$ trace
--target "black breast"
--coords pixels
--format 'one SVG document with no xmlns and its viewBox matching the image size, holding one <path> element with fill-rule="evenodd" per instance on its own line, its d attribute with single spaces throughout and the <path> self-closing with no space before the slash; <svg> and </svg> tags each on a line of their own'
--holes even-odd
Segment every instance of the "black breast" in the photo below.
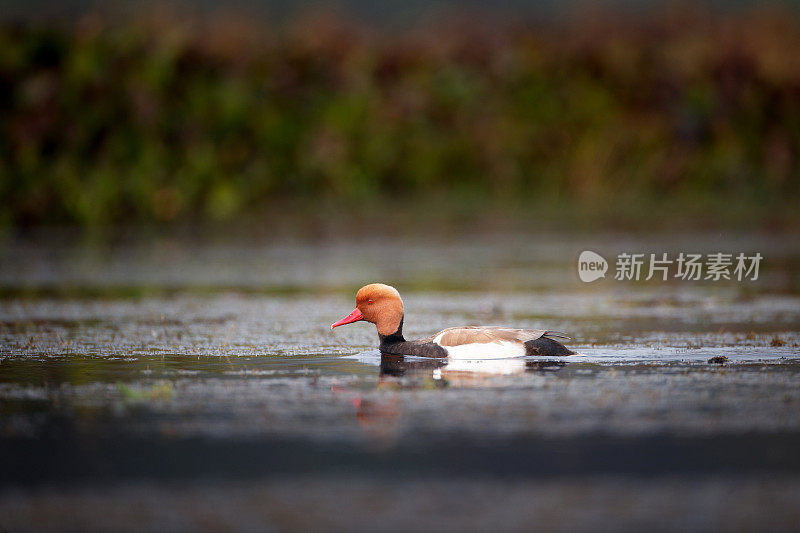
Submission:
<svg viewBox="0 0 800 533">
<path fill-rule="evenodd" d="M 394 334 L 386 336 L 380 335 L 380 344 L 379 348 L 382 353 L 394 355 L 407 355 L 421 357 L 446 358 L 448 354 L 445 349 L 435 343 L 425 340 L 406 341 L 401 335 Z"/>
</svg>

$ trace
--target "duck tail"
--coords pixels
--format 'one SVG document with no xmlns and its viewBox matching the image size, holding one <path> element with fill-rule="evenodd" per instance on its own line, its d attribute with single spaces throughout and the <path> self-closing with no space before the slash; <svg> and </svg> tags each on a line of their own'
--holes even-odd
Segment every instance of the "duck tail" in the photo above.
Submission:
<svg viewBox="0 0 800 533">
<path fill-rule="evenodd" d="M 566 334 L 561 332 L 555 331 L 546 331 L 543 336 L 554 340 L 559 339 L 557 340 L 562 340 L 569 341 L 573 339 Z"/>
<path fill-rule="evenodd" d="M 531 356 L 563 356 L 574 355 L 577 353 L 570 350 L 558 341 L 551 339 L 546 336 L 541 337 L 541 338 L 529 341 L 525 343 L 526 351 L 526 355 Z"/>
</svg>

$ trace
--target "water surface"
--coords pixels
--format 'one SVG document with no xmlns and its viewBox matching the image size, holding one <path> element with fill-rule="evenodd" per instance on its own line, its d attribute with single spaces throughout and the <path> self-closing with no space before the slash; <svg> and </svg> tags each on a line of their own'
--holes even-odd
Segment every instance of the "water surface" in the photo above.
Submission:
<svg viewBox="0 0 800 533">
<path fill-rule="evenodd" d="M 183 239 L 129 240 L 103 247 L 54 238 L 7 239 L 0 248 L 0 456 L 4 457 L 0 525 L 62 527 L 66 507 L 74 527 L 128 524 L 130 528 L 194 529 L 207 521 L 241 527 L 336 527 L 391 530 L 421 523 L 401 511 L 434 498 L 454 514 L 453 527 L 493 515 L 505 529 L 523 528 L 533 520 L 563 529 L 606 523 L 609 528 L 651 525 L 705 529 L 733 524 L 726 498 L 738 505 L 740 523 L 791 529 L 800 498 L 800 252 L 797 241 L 777 236 L 708 234 L 658 237 L 530 235 L 463 239 L 294 242 Z M 579 356 L 459 362 L 380 356 L 375 328 L 363 322 L 330 331 L 329 325 L 352 309 L 355 289 L 374 280 L 395 284 L 405 299 L 407 337 L 425 336 L 448 326 L 478 323 L 568 331 Z M 588 248 L 610 258 L 621 251 L 650 252 L 697 251 L 761 252 L 766 258 L 756 282 L 579 282 L 575 268 L 578 254 Z M 377 489 L 384 494 L 417 494 L 414 502 L 367 506 L 361 501 Z M 214 514 L 186 503 L 187 496 L 214 504 Z M 110 508 L 106 523 L 90 510 L 100 505 Z M 131 517 L 122 501 L 148 510 Z M 353 501 L 340 501 L 341 490 L 349 490 Z M 339 509 L 336 518 L 320 509 Z"/>
</svg>

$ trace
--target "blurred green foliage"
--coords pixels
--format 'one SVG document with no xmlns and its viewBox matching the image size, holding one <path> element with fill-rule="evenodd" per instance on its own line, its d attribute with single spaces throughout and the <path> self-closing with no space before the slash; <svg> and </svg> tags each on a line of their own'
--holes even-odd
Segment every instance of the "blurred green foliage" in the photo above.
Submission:
<svg viewBox="0 0 800 533">
<path fill-rule="evenodd" d="M 389 35 L 330 18 L 305 19 L 278 31 L 235 17 L 180 24 L 171 18 L 106 25 L 89 16 L 71 28 L 0 25 L 0 227 L 59 222 L 91 225 L 226 219 L 291 201 L 333 200 L 356 204 L 377 199 L 442 195 L 456 202 L 465 197 L 501 202 L 574 202 L 587 206 L 624 201 L 695 198 L 723 207 L 730 200 L 768 205 L 800 199 L 800 24 L 785 13 L 749 13 L 721 20 L 679 13 L 636 20 L 592 20 L 546 31 L 515 24 L 492 25 L 456 17 Z"/>
</svg>

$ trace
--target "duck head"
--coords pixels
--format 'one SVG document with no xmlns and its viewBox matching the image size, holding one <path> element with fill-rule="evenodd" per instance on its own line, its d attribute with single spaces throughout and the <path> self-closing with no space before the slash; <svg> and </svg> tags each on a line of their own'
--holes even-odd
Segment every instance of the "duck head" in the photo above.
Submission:
<svg viewBox="0 0 800 533">
<path fill-rule="evenodd" d="M 375 324 L 379 335 L 386 336 L 401 332 L 404 310 L 403 302 L 397 290 L 385 284 L 376 283 L 364 286 L 356 293 L 356 308 L 345 317 L 331 325 L 331 329 L 362 320 Z"/>
</svg>

